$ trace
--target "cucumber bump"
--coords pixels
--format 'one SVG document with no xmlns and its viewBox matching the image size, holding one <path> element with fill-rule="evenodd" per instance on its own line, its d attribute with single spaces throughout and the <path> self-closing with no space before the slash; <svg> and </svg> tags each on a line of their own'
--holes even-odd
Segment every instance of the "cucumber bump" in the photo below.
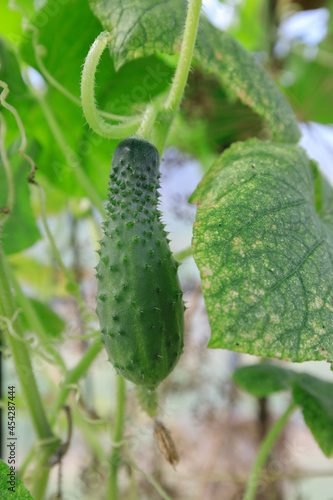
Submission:
<svg viewBox="0 0 333 500">
<path fill-rule="evenodd" d="M 100 243 L 100 259 L 97 269 L 98 286 L 96 311 L 100 321 L 103 342 L 111 362 L 119 374 L 138 385 L 153 389 L 173 370 L 182 352 L 184 331 L 184 306 L 177 272 L 178 264 L 174 259 L 168 245 L 167 235 L 158 210 L 159 166 L 160 161 L 157 149 L 148 141 L 136 138 L 128 138 L 119 143 L 113 155 L 110 177 L 109 202 L 107 206 L 108 217 L 104 223 L 104 236 Z"/>
</svg>

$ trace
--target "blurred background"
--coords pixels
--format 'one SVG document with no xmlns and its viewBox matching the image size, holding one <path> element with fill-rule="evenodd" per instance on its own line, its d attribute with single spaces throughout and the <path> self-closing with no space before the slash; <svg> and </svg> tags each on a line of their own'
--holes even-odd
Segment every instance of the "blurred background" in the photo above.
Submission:
<svg viewBox="0 0 333 500">
<path fill-rule="evenodd" d="M 290 394 L 282 393 L 258 401 L 237 389 L 230 379 L 237 366 L 258 362 L 257 357 L 220 350 L 206 350 L 210 330 L 200 286 L 199 273 L 191 256 L 184 259 L 180 268 L 180 276 L 187 308 L 185 351 L 177 368 L 161 386 L 159 415 L 172 434 L 178 448 L 180 462 L 175 469 L 164 460 L 153 437 L 151 420 L 139 409 L 132 385 L 128 384 L 125 431 L 131 456 L 140 467 L 154 476 L 174 500 L 241 500 L 248 474 L 261 440 L 270 424 L 288 406 Z M 288 99 L 298 119 L 302 133 L 300 143 L 333 183 L 333 0 L 228 0 L 204 0 L 204 11 L 214 25 L 231 33 L 260 61 Z M 195 209 L 187 201 L 203 174 L 219 154 L 233 142 L 256 135 L 260 137 L 262 125 L 258 116 L 243 104 L 230 98 L 214 77 L 203 73 L 194 65 L 180 113 L 172 130 L 162 164 L 161 205 L 164 220 L 170 234 L 172 250 L 177 253 L 190 248 Z M 104 486 L 109 470 L 110 431 L 115 407 L 115 373 L 103 351 L 92 365 L 86 378 L 80 382 L 81 399 L 70 398 L 74 427 L 72 441 L 62 464 L 61 489 L 64 500 L 103 498 Z M 325 458 L 306 426 L 300 412 L 295 412 L 270 458 L 257 496 L 257 500 L 333 500 L 333 460 Z M 66 293 L 64 280 L 57 270 L 48 242 L 42 238 L 26 251 L 12 254 L 10 258 L 26 293 L 34 299 L 47 301 L 56 315 L 51 321 L 59 321 L 57 329 L 67 341 L 59 341 L 59 349 L 69 369 L 76 365 L 87 345 L 87 341 L 67 339 L 84 333 L 77 305 Z M 70 197 L 64 202 L 55 186 L 47 185 L 48 221 L 65 264 L 74 270 L 86 303 L 92 311 L 95 307 L 96 282 L 93 267 L 97 264 L 98 232 L 92 219 L 89 201 L 83 197 Z M 124 462 L 120 470 L 121 499 L 155 500 L 161 498 L 147 480 Z M 59 370 L 37 354 L 34 359 L 34 367 L 45 401 L 52 401 L 55 388 L 62 382 Z M 19 440 L 18 459 L 21 466 L 34 443 L 34 432 L 18 396 Z M 295 365 L 272 360 L 272 362 L 332 381 L 329 363 L 312 362 Z M 11 360 L 7 358 L 4 370 L 4 384 L 18 384 Z M 59 479 L 59 466 L 53 469 L 47 498 L 56 498 Z M 66 434 L 66 416 L 60 415 L 56 426 L 60 437 Z M 41 75 L 35 73 L 36 84 L 45 85 Z M 99 214 L 95 211 L 92 218 L 101 223 Z M 45 233 L 37 215 L 39 231 Z"/>
</svg>

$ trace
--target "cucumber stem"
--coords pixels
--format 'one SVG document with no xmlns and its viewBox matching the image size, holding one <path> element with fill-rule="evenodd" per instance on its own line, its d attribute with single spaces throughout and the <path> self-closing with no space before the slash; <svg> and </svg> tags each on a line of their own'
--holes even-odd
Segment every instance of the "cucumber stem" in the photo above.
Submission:
<svg viewBox="0 0 333 500">
<path fill-rule="evenodd" d="M 187 81 L 192 60 L 195 43 L 198 27 L 202 2 L 202 0 L 189 0 L 188 9 L 185 27 L 180 54 L 175 74 L 169 94 L 165 103 L 165 108 L 173 110 L 175 112 L 177 111 L 181 101 Z"/>
<path fill-rule="evenodd" d="M 158 122 L 155 127 L 153 142 L 161 155 L 165 146 L 167 136 L 174 118 L 177 112 L 183 96 L 189 73 L 192 60 L 199 22 L 202 0 L 189 0 L 185 27 L 180 54 L 171 88 L 164 105 L 164 109 L 158 116 Z"/>
<path fill-rule="evenodd" d="M 290 416 L 295 409 L 297 405 L 293 402 L 271 428 L 262 443 L 253 466 L 247 483 L 247 487 L 244 495 L 243 500 L 255 500 L 256 493 L 260 477 L 261 471 L 266 461 L 269 454 L 279 435 L 286 424 Z"/>
<path fill-rule="evenodd" d="M 123 377 L 117 374 L 117 406 L 115 420 L 114 424 L 113 441 L 114 445 L 112 449 L 110 463 L 110 474 L 109 491 L 108 498 L 113 500 L 117 500 L 118 496 L 117 478 L 120 455 L 120 444 L 122 437 L 124 419 L 125 401 L 125 381 Z"/>
</svg>

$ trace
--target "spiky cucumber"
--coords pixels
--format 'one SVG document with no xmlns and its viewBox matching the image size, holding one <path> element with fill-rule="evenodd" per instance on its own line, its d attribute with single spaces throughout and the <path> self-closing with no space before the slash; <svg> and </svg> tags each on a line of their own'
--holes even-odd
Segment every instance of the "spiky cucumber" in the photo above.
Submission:
<svg viewBox="0 0 333 500">
<path fill-rule="evenodd" d="M 158 209 L 159 167 L 160 160 L 158 151 L 149 141 L 136 138 L 128 138 L 119 143 L 113 155 L 110 177 L 109 202 L 107 206 L 108 217 L 104 223 L 104 236 L 100 243 L 100 261 L 97 267 L 98 288 L 97 299 L 97 312 L 100 322 L 103 342 L 111 362 L 119 374 L 136 384 L 154 389 L 174 368 L 181 354 L 183 347 L 184 321 L 184 307 L 177 272 L 178 264 L 174 259 L 168 245 L 167 235 Z"/>
</svg>

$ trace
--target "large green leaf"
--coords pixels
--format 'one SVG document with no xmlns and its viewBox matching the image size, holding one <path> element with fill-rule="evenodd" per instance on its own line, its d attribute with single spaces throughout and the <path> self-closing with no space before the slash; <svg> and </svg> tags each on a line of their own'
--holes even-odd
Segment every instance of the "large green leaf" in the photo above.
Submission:
<svg viewBox="0 0 333 500">
<path fill-rule="evenodd" d="M 125 62 L 136 58 L 158 53 L 172 54 L 178 52 L 186 16 L 186 0 L 89 0 L 92 10 L 105 29 L 111 32 L 113 36 L 109 46 L 116 68 L 120 68 Z"/>
<path fill-rule="evenodd" d="M 320 213 L 316 212 L 313 166 L 302 149 L 292 145 L 262 143 L 254 139 L 243 143 L 236 143 L 219 158 L 202 181 L 190 200 L 198 205 L 193 238 L 194 257 L 201 273 L 203 291 L 212 331 L 209 347 L 230 349 L 262 356 L 275 357 L 299 362 L 308 360 L 333 359 L 333 238 L 332 215 L 323 211 L 332 209 L 333 189 L 325 183 L 324 201 L 320 204 Z"/>
<path fill-rule="evenodd" d="M 22 482 L 15 474 L 13 475 L 11 474 L 11 470 L 9 466 L 0 459 L 0 498 L 6 500 L 33 500 L 33 498 Z M 8 482 L 8 481 L 12 481 L 13 485 Z M 9 488 L 14 488 L 13 490 L 9 490 Z"/>
<path fill-rule="evenodd" d="M 289 105 L 277 87 L 254 57 L 239 44 L 234 38 L 212 26 L 203 15 L 200 21 L 195 53 L 195 61 L 206 70 L 217 75 L 222 83 L 245 104 L 252 109 L 267 122 L 274 140 L 282 142 L 297 142 L 300 134 L 294 115 Z M 109 47 L 117 68 L 127 61 L 145 55 L 161 52 L 169 54 L 179 52 L 180 44 L 185 18 L 186 1 L 170 0 L 161 3 L 160 0 L 142 0 L 135 2 L 131 0 L 90 0 L 91 7 L 105 29 L 114 34 Z"/>
<path fill-rule="evenodd" d="M 291 389 L 293 398 L 296 404 L 301 406 L 306 423 L 324 453 L 329 457 L 333 452 L 333 383 L 327 382 L 304 373 L 300 373 L 284 368 L 270 364 L 261 364 L 243 367 L 236 370 L 233 375 L 234 381 L 245 390 L 256 397 L 265 397 L 276 391 Z"/>
</svg>

